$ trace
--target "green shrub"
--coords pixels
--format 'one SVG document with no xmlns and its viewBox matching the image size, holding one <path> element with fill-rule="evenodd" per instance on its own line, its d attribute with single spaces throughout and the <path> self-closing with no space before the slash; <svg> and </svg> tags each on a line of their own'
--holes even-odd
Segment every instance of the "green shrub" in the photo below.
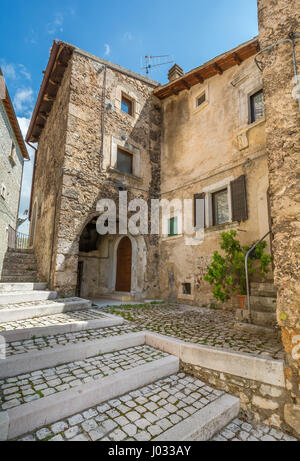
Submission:
<svg viewBox="0 0 300 461">
<path fill-rule="evenodd" d="M 247 246 L 242 246 L 237 238 L 237 233 L 234 229 L 227 232 L 222 232 L 220 246 L 224 253 L 223 257 L 218 251 L 214 252 L 212 263 L 207 268 L 207 272 L 204 278 L 207 281 L 214 287 L 213 293 L 216 300 L 223 302 L 229 300 L 232 294 L 246 294 L 245 256 L 248 251 L 253 245 Z M 272 260 L 271 256 L 264 251 L 267 245 L 266 241 L 262 241 L 250 255 L 248 259 L 248 271 L 250 275 L 257 271 L 261 277 L 265 276 L 269 270 L 269 266 Z M 256 261 L 258 261 L 258 268 L 253 267 Z"/>
</svg>

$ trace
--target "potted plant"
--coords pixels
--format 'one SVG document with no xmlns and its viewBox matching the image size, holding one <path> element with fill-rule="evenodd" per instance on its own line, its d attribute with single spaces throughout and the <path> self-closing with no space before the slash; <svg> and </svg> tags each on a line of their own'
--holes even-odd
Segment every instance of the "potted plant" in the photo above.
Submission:
<svg viewBox="0 0 300 461">
<path fill-rule="evenodd" d="M 221 240 L 220 245 L 223 255 L 215 250 L 211 264 L 207 268 L 207 272 L 204 278 L 207 281 L 214 287 L 213 293 L 216 300 L 223 302 L 227 301 L 234 295 L 240 308 L 244 308 L 246 300 L 246 286 L 245 257 L 247 252 L 254 245 L 242 246 L 237 238 L 237 231 L 231 230 L 221 234 Z M 249 276 L 255 272 L 263 277 L 268 273 L 271 260 L 271 256 L 264 251 L 267 244 L 263 241 L 257 247 L 250 256 L 248 260 L 248 270 Z"/>
</svg>

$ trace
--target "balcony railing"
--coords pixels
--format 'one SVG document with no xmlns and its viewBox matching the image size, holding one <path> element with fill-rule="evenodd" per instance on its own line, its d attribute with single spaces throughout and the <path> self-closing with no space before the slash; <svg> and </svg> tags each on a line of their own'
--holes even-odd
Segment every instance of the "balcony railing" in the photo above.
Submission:
<svg viewBox="0 0 300 461">
<path fill-rule="evenodd" d="M 29 236 L 25 234 L 18 232 L 10 226 L 8 228 L 8 248 L 11 249 L 28 249 L 29 245 Z"/>
</svg>

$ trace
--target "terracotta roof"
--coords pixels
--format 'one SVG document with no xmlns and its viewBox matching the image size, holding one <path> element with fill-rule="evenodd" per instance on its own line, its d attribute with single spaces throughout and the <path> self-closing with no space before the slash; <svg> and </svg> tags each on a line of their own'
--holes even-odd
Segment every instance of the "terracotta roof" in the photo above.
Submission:
<svg viewBox="0 0 300 461">
<path fill-rule="evenodd" d="M 14 109 L 12 102 L 10 98 L 8 90 L 4 80 L 5 87 L 4 92 L 5 90 L 5 97 L 2 101 L 7 115 L 14 133 L 20 149 L 23 157 L 24 158 L 29 160 L 29 156 L 26 147 L 16 115 Z M 3 77 L 3 73 L 0 67 L 0 76 Z"/>
<path fill-rule="evenodd" d="M 172 95 L 176 95 L 183 90 L 189 89 L 193 86 L 204 82 L 205 80 L 222 73 L 235 65 L 240 65 L 243 61 L 256 54 L 260 49 L 258 39 L 256 36 L 255 38 L 223 54 L 192 70 L 181 77 L 169 83 L 154 90 L 154 95 L 161 99 L 164 99 Z"/>
</svg>

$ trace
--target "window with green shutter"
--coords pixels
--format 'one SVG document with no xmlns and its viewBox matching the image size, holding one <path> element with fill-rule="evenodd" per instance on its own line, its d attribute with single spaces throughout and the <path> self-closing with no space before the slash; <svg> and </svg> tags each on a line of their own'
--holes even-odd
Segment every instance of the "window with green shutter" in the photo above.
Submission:
<svg viewBox="0 0 300 461">
<path fill-rule="evenodd" d="M 169 236 L 173 236 L 178 235 L 178 222 L 177 217 L 174 217 L 169 220 Z"/>
</svg>

